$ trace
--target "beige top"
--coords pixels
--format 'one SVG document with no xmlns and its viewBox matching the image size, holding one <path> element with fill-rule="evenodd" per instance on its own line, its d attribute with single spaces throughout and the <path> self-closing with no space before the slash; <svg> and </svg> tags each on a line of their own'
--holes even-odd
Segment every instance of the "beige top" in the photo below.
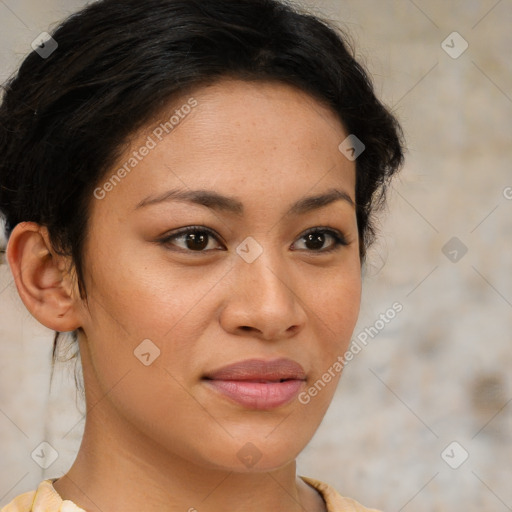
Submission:
<svg viewBox="0 0 512 512">
<path fill-rule="evenodd" d="M 35 491 L 30 491 L 18 496 L 10 503 L 0 510 L 0 512 L 86 512 L 71 501 L 62 499 L 53 486 L 53 482 L 58 479 L 49 479 L 41 482 Z M 380 512 L 374 509 L 368 509 L 351 499 L 343 497 L 333 488 L 327 484 L 313 479 L 301 476 L 300 478 L 313 487 L 320 493 L 326 504 L 327 512 Z"/>
</svg>

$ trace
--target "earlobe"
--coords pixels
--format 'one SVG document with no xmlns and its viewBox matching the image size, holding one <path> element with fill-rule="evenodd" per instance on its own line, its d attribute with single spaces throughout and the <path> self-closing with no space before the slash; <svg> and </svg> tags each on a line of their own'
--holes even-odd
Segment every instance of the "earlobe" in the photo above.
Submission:
<svg viewBox="0 0 512 512">
<path fill-rule="evenodd" d="M 31 314 L 41 323 L 51 329 L 61 332 L 73 331 L 81 326 L 80 315 L 80 301 L 77 296 L 74 283 L 67 269 L 67 259 L 63 256 L 56 254 L 51 245 L 47 228 L 32 222 L 22 222 L 13 228 L 7 247 L 7 259 L 12 272 L 18 292 L 23 302 Z"/>
</svg>

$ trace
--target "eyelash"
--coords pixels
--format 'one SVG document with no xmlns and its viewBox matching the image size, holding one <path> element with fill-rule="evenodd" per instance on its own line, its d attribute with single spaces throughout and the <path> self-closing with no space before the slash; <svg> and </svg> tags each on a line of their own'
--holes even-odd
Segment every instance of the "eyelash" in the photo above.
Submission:
<svg viewBox="0 0 512 512">
<path fill-rule="evenodd" d="M 321 254 L 328 254 L 340 249 L 343 246 L 349 245 L 344 235 L 340 231 L 327 227 L 316 227 L 308 230 L 299 237 L 299 239 L 305 239 L 308 235 L 317 233 L 326 234 L 333 238 L 334 242 L 331 248 L 326 250 L 307 250 L 307 252 Z M 190 226 L 179 230 L 158 240 L 159 243 L 166 246 L 171 245 L 172 240 L 183 237 L 189 234 L 205 233 L 219 242 L 219 239 L 215 232 L 208 228 L 201 226 Z M 207 251 L 206 250 L 196 251 L 179 248 L 184 252 L 200 254 L 211 251 L 211 249 Z"/>
</svg>

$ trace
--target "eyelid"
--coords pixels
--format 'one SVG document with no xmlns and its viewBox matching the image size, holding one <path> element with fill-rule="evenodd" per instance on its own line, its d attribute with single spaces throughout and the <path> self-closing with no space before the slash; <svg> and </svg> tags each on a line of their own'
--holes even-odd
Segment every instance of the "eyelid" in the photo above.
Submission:
<svg viewBox="0 0 512 512">
<path fill-rule="evenodd" d="M 320 232 L 324 232 L 332 235 L 337 237 L 341 240 L 347 244 L 349 243 L 346 236 L 343 231 L 339 229 L 327 226 L 320 226 L 316 227 L 310 228 L 299 235 L 299 239 L 304 237 L 312 233 Z"/>
<path fill-rule="evenodd" d="M 300 240 L 306 237 L 312 233 L 318 233 L 318 232 L 326 234 L 332 237 L 336 241 L 331 248 L 322 250 L 314 251 L 310 250 L 305 252 L 312 254 L 319 254 L 317 255 L 328 254 L 334 252 L 342 247 L 350 246 L 350 242 L 347 238 L 343 231 L 338 229 L 327 226 L 319 226 L 308 229 L 304 232 L 300 234 L 297 240 Z"/>
<path fill-rule="evenodd" d="M 306 250 L 307 253 L 320 255 L 330 253 L 335 251 L 343 246 L 349 246 L 350 242 L 342 231 L 336 228 L 325 226 L 315 226 L 301 233 L 297 238 L 298 241 L 313 233 L 324 233 L 332 237 L 336 241 L 330 249 L 316 250 Z M 193 225 L 184 227 L 168 233 L 159 238 L 157 242 L 165 245 L 170 243 L 171 240 L 191 233 L 200 232 L 206 233 L 218 242 L 226 244 L 220 235 L 210 228 L 205 226 Z M 207 254 L 213 250 L 194 251 L 186 249 L 178 248 L 177 251 L 195 254 Z"/>
<path fill-rule="evenodd" d="M 221 236 L 213 230 L 205 226 L 193 225 L 177 229 L 177 230 L 169 232 L 160 237 L 156 240 L 157 242 L 165 245 L 170 243 L 171 240 L 186 235 L 190 233 L 201 232 L 207 233 L 212 238 L 219 242 L 220 241 L 225 244 Z M 194 254 L 205 254 L 211 251 L 194 251 L 183 249 L 178 247 L 177 252 L 184 252 Z"/>
</svg>

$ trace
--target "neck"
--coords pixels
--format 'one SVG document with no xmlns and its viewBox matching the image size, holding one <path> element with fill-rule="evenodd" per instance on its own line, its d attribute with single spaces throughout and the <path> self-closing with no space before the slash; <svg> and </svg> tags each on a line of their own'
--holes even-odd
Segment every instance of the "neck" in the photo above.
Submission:
<svg viewBox="0 0 512 512">
<path fill-rule="evenodd" d="M 237 472 L 195 464 L 163 449 L 140 432 L 126 427 L 126 422 L 112 420 L 112 414 L 88 414 L 82 443 L 75 462 L 67 474 L 54 483 L 54 487 L 64 500 L 70 500 L 88 512 L 126 512 L 143 510 L 147 512 L 177 511 L 200 512 L 253 512 L 264 510 L 277 510 L 289 512 L 309 511 L 314 512 L 326 510 L 323 501 L 318 493 L 296 476 L 295 460 L 276 470 L 261 472 Z"/>
</svg>

